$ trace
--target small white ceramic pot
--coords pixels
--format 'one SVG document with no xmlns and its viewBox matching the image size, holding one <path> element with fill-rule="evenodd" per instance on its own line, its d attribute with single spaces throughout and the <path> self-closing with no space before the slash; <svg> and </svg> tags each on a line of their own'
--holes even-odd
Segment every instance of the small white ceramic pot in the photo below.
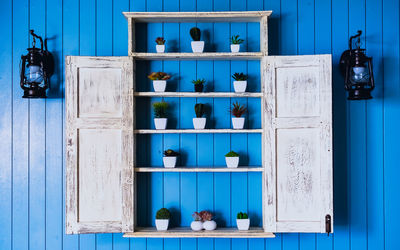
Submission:
<svg viewBox="0 0 400 250">
<path fill-rule="evenodd" d="M 166 80 L 153 80 L 153 87 L 155 92 L 165 92 L 166 86 Z"/>
<path fill-rule="evenodd" d="M 177 160 L 177 156 L 164 156 L 163 159 L 163 163 L 165 168 L 174 168 L 176 165 Z"/>
<path fill-rule="evenodd" d="M 232 117 L 232 121 L 233 129 L 243 129 L 244 125 L 245 119 L 244 117 Z"/>
<path fill-rule="evenodd" d="M 156 219 L 155 222 L 157 231 L 166 231 L 168 228 L 169 223 L 169 219 Z"/>
<path fill-rule="evenodd" d="M 250 223 L 250 219 L 238 219 L 236 220 L 237 224 L 238 230 L 249 230 Z"/>
<path fill-rule="evenodd" d="M 228 168 L 237 168 L 239 164 L 239 156 L 234 156 L 236 157 L 225 157 L 226 164 Z"/>
<path fill-rule="evenodd" d="M 194 129 L 204 129 L 206 124 L 206 118 L 193 118 L 193 123 Z"/>
<path fill-rule="evenodd" d="M 231 44 L 230 46 L 232 54 L 233 53 L 235 53 L 239 52 L 240 48 L 240 44 Z"/>
<path fill-rule="evenodd" d="M 203 222 L 203 228 L 208 231 L 215 230 L 217 226 L 216 222 L 212 220 L 211 221 L 207 221 Z"/>
<path fill-rule="evenodd" d="M 155 129 L 161 130 L 166 129 L 167 123 L 167 118 L 154 118 Z"/>
<path fill-rule="evenodd" d="M 193 53 L 203 53 L 204 47 L 204 41 L 192 41 L 191 44 L 192 49 Z"/>
<path fill-rule="evenodd" d="M 157 53 L 164 53 L 165 51 L 165 45 L 156 45 L 156 49 Z"/>
<path fill-rule="evenodd" d="M 192 221 L 191 225 L 191 229 L 194 231 L 199 231 L 203 229 L 203 222 L 199 221 Z"/>
<path fill-rule="evenodd" d="M 246 90 L 247 85 L 247 81 L 234 81 L 233 83 L 235 92 L 239 93 L 241 92 L 245 92 Z"/>
</svg>

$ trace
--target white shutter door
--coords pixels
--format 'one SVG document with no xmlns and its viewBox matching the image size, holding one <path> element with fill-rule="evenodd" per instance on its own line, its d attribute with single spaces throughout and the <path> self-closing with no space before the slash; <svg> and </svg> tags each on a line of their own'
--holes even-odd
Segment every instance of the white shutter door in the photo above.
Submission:
<svg viewBox="0 0 400 250">
<path fill-rule="evenodd" d="M 332 101 L 331 78 L 331 55 L 314 55 L 312 56 L 287 56 L 265 57 L 263 72 L 265 84 L 264 113 L 264 165 L 266 169 L 265 178 L 265 194 L 264 219 L 265 231 L 274 232 L 326 232 L 325 219 L 327 215 L 332 217 L 333 207 L 332 194 L 333 190 L 332 179 Z"/>
<path fill-rule="evenodd" d="M 75 233 L 133 232 L 134 218 L 134 188 L 133 163 L 134 159 L 133 118 L 133 91 L 134 81 L 133 77 L 134 63 L 131 57 L 91 57 L 69 56 L 66 59 L 66 155 L 66 232 L 70 234 Z"/>
</svg>

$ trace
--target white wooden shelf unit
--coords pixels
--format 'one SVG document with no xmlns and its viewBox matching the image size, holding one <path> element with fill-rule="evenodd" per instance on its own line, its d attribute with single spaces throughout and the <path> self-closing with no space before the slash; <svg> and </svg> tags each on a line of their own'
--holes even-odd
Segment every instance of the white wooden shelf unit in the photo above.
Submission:
<svg viewBox="0 0 400 250">
<path fill-rule="evenodd" d="M 123 12 L 128 21 L 129 57 L 90 57 L 66 56 L 66 232 L 70 234 L 123 232 L 125 237 L 172 238 L 272 238 L 275 232 L 331 232 L 333 208 L 332 193 L 332 114 L 331 55 L 293 56 L 268 56 L 268 21 L 271 11 L 247 11 L 243 12 Z M 141 228 L 136 226 L 136 172 L 251 172 L 261 172 L 262 184 L 262 228 L 252 228 L 248 231 L 239 231 L 233 228 L 219 228 L 214 231 L 193 232 L 187 228 L 173 228 L 165 232 L 158 232 L 153 227 Z M 262 157 L 262 166 L 245 166 L 234 169 L 222 167 L 178 167 L 174 169 L 135 166 L 137 143 L 135 139 L 136 134 L 148 134 L 152 133 L 261 133 Z M 199 59 L 216 60 L 260 60 L 261 84 L 261 93 L 171 93 L 135 92 L 136 60 L 171 60 Z M 135 98 L 148 96 L 183 97 L 261 97 L 261 129 L 247 129 L 243 130 L 223 129 L 196 130 L 192 129 L 162 130 L 135 129 Z M 135 24 L 140 22 L 260 22 L 260 52 L 222 53 L 168 53 L 162 54 L 135 52 Z"/>
</svg>

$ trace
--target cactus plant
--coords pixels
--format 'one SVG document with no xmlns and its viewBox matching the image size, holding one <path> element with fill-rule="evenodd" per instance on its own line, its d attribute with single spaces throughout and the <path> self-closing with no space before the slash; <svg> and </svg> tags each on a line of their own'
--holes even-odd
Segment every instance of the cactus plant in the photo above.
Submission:
<svg viewBox="0 0 400 250">
<path fill-rule="evenodd" d="M 162 102 L 157 102 L 153 103 L 154 115 L 155 118 L 167 118 L 167 114 L 168 104 L 167 102 L 161 101 Z"/>
<path fill-rule="evenodd" d="M 153 72 L 147 77 L 151 80 L 167 80 L 171 78 L 171 76 L 164 72 Z"/>
<path fill-rule="evenodd" d="M 231 44 L 240 44 L 244 42 L 244 40 L 239 38 L 239 35 L 235 35 L 237 36 L 232 36 L 231 39 Z"/>
<path fill-rule="evenodd" d="M 249 78 L 248 77 L 246 74 L 242 73 L 234 73 L 232 76 L 232 78 L 236 81 L 245 81 Z"/>
<path fill-rule="evenodd" d="M 165 43 L 165 41 L 163 37 L 157 37 L 155 41 L 157 44 L 158 45 L 164 45 Z"/>
<path fill-rule="evenodd" d="M 162 208 L 158 210 L 156 214 L 156 219 L 170 219 L 171 215 L 171 214 L 169 210 L 165 208 Z"/>
<path fill-rule="evenodd" d="M 194 27 L 190 29 L 190 34 L 194 42 L 195 41 L 200 41 L 201 36 L 201 32 L 199 28 L 195 27 Z"/>
<path fill-rule="evenodd" d="M 239 212 L 237 215 L 237 219 L 248 219 L 248 217 L 247 213 Z"/>
<path fill-rule="evenodd" d="M 247 110 L 244 105 L 242 105 L 237 102 L 236 102 L 232 104 L 233 106 L 233 107 L 230 111 L 230 113 L 234 116 L 238 118 L 242 116 Z"/>
<path fill-rule="evenodd" d="M 205 111 L 205 105 L 201 103 L 197 103 L 196 105 L 195 103 L 195 109 L 194 107 L 196 115 L 197 118 L 201 118 L 204 115 Z"/>
<path fill-rule="evenodd" d="M 171 149 L 167 149 L 169 150 L 165 150 L 163 153 L 165 157 L 167 157 L 178 156 L 179 154 L 179 152 L 177 152 Z"/>
</svg>

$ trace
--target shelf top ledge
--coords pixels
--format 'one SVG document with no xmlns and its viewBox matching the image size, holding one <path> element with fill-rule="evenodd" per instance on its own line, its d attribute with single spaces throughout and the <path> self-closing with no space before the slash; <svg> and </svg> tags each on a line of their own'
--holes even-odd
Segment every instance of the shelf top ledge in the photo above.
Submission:
<svg viewBox="0 0 400 250">
<path fill-rule="evenodd" d="M 262 17 L 269 17 L 272 13 L 272 11 L 222 11 L 220 12 L 123 12 L 123 15 L 127 18 L 132 18 L 136 22 L 143 22 L 147 23 L 154 22 L 174 22 L 178 23 L 187 22 L 260 22 Z"/>
</svg>

